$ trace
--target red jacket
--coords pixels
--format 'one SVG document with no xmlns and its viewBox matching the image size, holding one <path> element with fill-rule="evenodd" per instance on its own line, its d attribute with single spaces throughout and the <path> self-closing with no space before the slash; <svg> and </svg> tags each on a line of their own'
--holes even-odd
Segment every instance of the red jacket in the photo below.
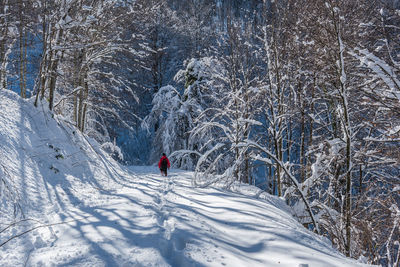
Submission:
<svg viewBox="0 0 400 267">
<path fill-rule="evenodd" d="M 167 161 L 167 166 L 169 170 L 170 166 L 170 163 L 167 157 L 166 156 L 162 156 L 158 164 L 159 169 L 161 169 L 161 164 L 163 159 L 165 158 Z"/>
</svg>

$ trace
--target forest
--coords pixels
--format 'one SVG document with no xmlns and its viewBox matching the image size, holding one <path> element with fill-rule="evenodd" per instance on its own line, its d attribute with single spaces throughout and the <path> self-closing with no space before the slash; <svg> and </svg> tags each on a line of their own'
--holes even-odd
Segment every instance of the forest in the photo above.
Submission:
<svg viewBox="0 0 400 267">
<path fill-rule="evenodd" d="M 39 101 L 45 101 L 53 114 L 101 144 L 104 149 L 124 165 L 153 165 L 164 151 L 169 156 L 174 167 L 194 171 L 193 186 L 205 187 L 217 182 L 229 188 L 236 181 L 257 186 L 270 194 L 284 198 L 299 221 L 307 228 L 329 239 L 336 248 L 347 256 L 357 259 L 364 258 L 368 263 L 399 267 L 400 261 L 400 2 L 396 0 L 262 0 L 4 0 L 0 0 L 0 90 L 14 90 L 23 98 L 33 98 L 35 107 Z"/>
</svg>

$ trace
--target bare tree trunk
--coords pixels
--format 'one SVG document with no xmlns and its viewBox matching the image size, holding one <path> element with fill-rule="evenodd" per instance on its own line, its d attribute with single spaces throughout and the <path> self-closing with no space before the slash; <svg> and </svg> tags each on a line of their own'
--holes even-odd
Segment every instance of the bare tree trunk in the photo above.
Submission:
<svg viewBox="0 0 400 267">
<path fill-rule="evenodd" d="M 299 104 L 301 116 L 300 123 L 301 138 L 300 143 L 300 156 L 299 154 L 300 162 L 300 181 L 302 184 L 305 180 L 305 110 L 303 97 L 302 90 L 302 86 L 300 82 L 298 84 L 298 88 Z"/>
<path fill-rule="evenodd" d="M 249 92 L 248 88 L 249 86 L 249 81 L 248 74 L 249 76 L 249 71 L 246 65 L 246 67 L 242 65 L 242 72 L 244 76 L 244 82 L 243 86 L 244 92 L 243 91 L 244 103 L 244 119 L 246 120 L 250 119 L 250 108 L 251 104 L 249 100 Z M 247 149 L 244 153 L 244 169 L 243 173 L 244 173 L 243 181 L 248 184 L 251 182 L 249 177 L 250 177 L 249 161 L 250 161 L 249 157 L 249 153 Z M 246 140 L 249 138 L 250 130 L 250 126 L 248 122 L 245 122 L 244 127 L 244 134 L 243 139 Z M 246 54 L 246 59 L 251 55 Z"/>
<path fill-rule="evenodd" d="M 271 180 L 270 187 L 270 192 L 273 196 L 275 194 L 276 190 L 276 182 L 275 182 L 276 180 L 273 173 L 273 166 L 271 165 L 269 165 L 269 176 L 272 181 Z"/>
<path fill-rule="evenodd" d="M 47 0 L 45 0 L 43 4 L 42 25 L 42 37 L 43 41 L 42 56 L 39 71 L 38 79 L 36 85 L 35 83 L 35 88 L 36 96 L 34 104 L 37 108 L 37 104 L 39 97 L 40 94 L 42 99 L 43 98 L 45 89 L 45 78 L 46 80 L 45 74 L 45 70 L 47 65 L 48 53 L 47 47 L 48 41 L 48 29 L 50 26 L 49 24 L 48 28 L 46 25 L 47 21 Z"/>
<path fill-rule="evenodd" d="M 7 87 L 7 68 L 8 58 L 7 53 L 8 55 L 7 49 L 8 51 L 7 42 L 7 38 L 2 38 L 0 41 L 0 89 L 6 89 Z M 8 0 L 4 0 L 2 8 L 3 8 L 2 12 L 5 16 L 0 17 L 0 24 L 1 28 L 0 33 L 1 31 L 2 36 L 8 36 L 8 14 L 7 16 L 8 8 Z"/>
<path fill-rule="evenodd" d="M 19 0 L 19 28 L 18 26 L 19 32 L 19 77 L 20 91 L 20 95 L 22 98 L 26 98 L 26 83 L 25 79 L 26 75 L 26 48 L 25 31 L 24 8 L 22 0 Z"/>
<path fill-rule="evenodd" d="M 310 109 L 310 114 L 314 114 L 314 106 L 315 92 L 316 86 L 317 88 L 315 73 L 314 76 L 313 85 L 312 87 Z M 308 147 L 312 147 L 313 145 L 313 128 L 314 122 L 313 124 L 313 119 L 310 115 L 309 120 L 309 134 Z M 306 177 L 312 176 L 311 175 L 311 160 L 309 156 L 307 161 L 306 168 Z"/>
<path fill-rule="evenodd" d="M 79 50 L 75 52 L 74 57 L 74 61 L 73 68 L 74 66 L 73 75 L 73 90 L 75 91 L 73 94 L 73 122 L 74 120 L 76 126 L 78 127 L 78 102 L 79 102 L 77 89 L 81 86 L 81 73 L 83 61 L 83 59 L 84 53 L 83 55 L 84 50 Z"/>
<path fill-rule="evenodd" d="M 351 129 L 347 95 L 346 76 L 344 62 L 344 46 L 342 40 L 341 34 L 340 19 L 339 14 L 337 14 L 337 9 L 332 1 L 330 0 L 330 5 L 333 23 L 335 31 L 337 46 L 338 50 L 337 55 L 338 63 L 336 64 L 337 68 L 338 82 L 340 86 L 339 93 L 343 110 L 342 118 L 346 145 L 346 154 L 345 158 L 346 170 L 346 182 L 345 205 L 344 216 L 345 214 L 346 235 L 345 248 L 346 256 L 350 257 L 351 255 L 351 189 L 352 185 L 351 182 L 352 160 L 351 153 L 351 140 L 352 136 Z"/>
<path fill-rule="evenodd" d="M 58 69 L 58 65 L 60 58 L 60 54 L 58 49 L 54 49 L 50 63 L 50 67 L 48 71 L 50 75 L 50 80 L 48 89 L 49 91 L 49 109 L 51 110 L 53 109 L 54 97 L 55 89 L 58 73 L 57 74 Z M 61 28 L 57 30 L 55 42 L 57 46 L 60 44 L 63 36 L 63 29 Z"/>
<path fill-rule="evenodd" d="M 87 80 L 89 67 L 85 64 L 87 64 L 86 59 L 86 52 L 85 50 L 81 50 L 77 59 L 77 63 L 76 67 L 78 71 L 78 75 L 79 79 L 78 80 L 79 82 L 78 87 L 80 88 L 77 101 L 78 102 L 77 109 L 77 126 L 79 130 L 83 132 L 85 128 L 85 124 L 87 108 L 87 104 L 86 102 L 88 97 L 89 91 L 88 83 Z"/>
<path fill-rule="evenodd" d="M 277 107 L 279 119 L 278 118 L 277 142 L 277 155 L 278 159 L 282 162 L 283 158 L 283 134 L 282 130 L 283 118 L 282 119 L 283 111 L 283 89 L 281 85 L 280 65 L 279 58 L 278 60 L 279 54 L 277 48 L 276 38 L 274 38 L 275 44 L 274 42 L 275 64 L 275 72 L 276 82 L 277 88 L 276 86 L 277 91 L 276 98 L 278 102 Z M 278 173 L 278 196 L 281 197 L 282 195 L 282 181 L 283 173 L 282 168 L 278 163 L 277 167 Z M 275 34 L 275 29 L 274 32 Z"/>
<path fill-rule="evenodd" d="M 82 113 L 82 117 L 81 128 L 80 127 L 81 132 L 84 132 L 85 128 L 86 117 L 87 111 L 87 103 L 86 103 L 88 96 L 89 92 L 89 89 L 87 81 L 85 81 L 84 84 L 84 100 Z"/>
<path fill-rule="evenodd" d="M 79 93 L 75 92 L 73 98 L 73 122 L 74 120 L 76 127 L 78 124 L 78 118 L 77 114 L 78 110 L 78 94 Z M 75 87 L 74 89 L 76 89 Z"/>
<path fill-rule="evenodd" d="M 46 90 L 48 90 L 49 94 L 49 109 L 52 110 L 53 109 L 55 90 L 57 80 L 58 72 L 58 64 L 61 59 L 63 51 L 59 48 L 63 40 L 64 36 L 64 28 L 62 24 L 57 26 L 49 24 L 47 28 L 48 30 L 46 35 L 47 39 L 46 50 L 44 64 L 42 71 L 45 75 L 41 74 L 44 80 L 41 84 L 42 88 L 41 93 L 41 98 L 43 98 Z M 65 21 L 71 8 L 71 6 L 66 6 L 68 5 L 67 1 L 64 1 L 61 8 L 65 10 L 63 11 L 61 21 Z"/>
<path fill-rule="evenodd" d="M 81 71 L 79 81 L 79 86 L 80 88 L 78 96 L 78 103 L 77 122 L 77 126 L 80 131 L 83 127 L 82 125 L 83 119 L 84 100 L 84 90 L 85 74 L 82 68 Z"/>
</svg>

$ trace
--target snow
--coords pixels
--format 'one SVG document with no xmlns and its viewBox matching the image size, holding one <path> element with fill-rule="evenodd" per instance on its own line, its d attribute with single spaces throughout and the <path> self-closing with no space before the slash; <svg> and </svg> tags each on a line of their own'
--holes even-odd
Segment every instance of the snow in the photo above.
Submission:
<svg viewBox="0 0 400 267">
<path fill-rule="evenodd" d="M 372 53 L 365 49 L 356 48 L 349 53 L 359 60 L 362 66 L 364 65 L 373 71 L 389 88 L 388 90 L 384 90 L 380 93 L 382 97 L 394 98 L 400 101 L 400 93 L 395 89 L 400 87 L 400 82 L 396 76 L 394 70 L 390 66 L 390 65 L 383 60 L 379 58 Z"/>
<path fill-rule="evenodd" d="M 288 207 L 282 199 L 267 194 L 252 186 L 236 184 L 230 192 L 218 187 L 198 188 L 192 187 L 193 172 L 172 170 L 167 178 L 161 176 L 155 166 L 141 166 L 125 167 L 116 163 L 92 140 L 88 139 L 58 117 L 53 118 L 43 105 L 34 109 L 31 100 L 22 100 L 14 93 L 2 90 L 0 94 L 0 171 L 2 184 L 8 184 L 7 188 L 1 186 L 0 205 L 0 266 L 229 266 L 368 266 L 345 257 L 336 251 L 327 240 L 307 230 L 293 218 Z M 14 220 L 14 204 L 9 199 L 13 199 L 21 207 Z"/>
</svg>

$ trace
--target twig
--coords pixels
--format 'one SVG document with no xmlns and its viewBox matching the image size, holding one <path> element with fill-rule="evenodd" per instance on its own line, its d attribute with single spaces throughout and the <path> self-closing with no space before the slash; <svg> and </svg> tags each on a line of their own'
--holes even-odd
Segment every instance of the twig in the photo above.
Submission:
<svg viewBox="0 0 400 267">
<path fill-rule="evenodd" d="M 10 241 L 23 235 L 39 228 L 48 227 L 57 225 L 70 223 L 73 222 L 81 220 L 79 219 L 84 219 L 89 217 L 91 216 L 87 216 L 87 217 L 82 218 L 69 221 L 63 222 L 61 222 L 49 224 L 40 225 L 23 232 L 14 236 L 13 236 L 4 242 L 0 244 L 0 247 L 4 246 L 6 244 Z"/>
<path fill-rule="evenodd" d="M 27 221 L 31 220 L 39 222 L 37 220 L 31 219 L 23 219 L 19 221 L 16 221 L 10 224 L 5 228 L 0 231 L 0 233 L 2 233 L 12 226 L 13 226 L 21 222 Z"/>
</svg>

